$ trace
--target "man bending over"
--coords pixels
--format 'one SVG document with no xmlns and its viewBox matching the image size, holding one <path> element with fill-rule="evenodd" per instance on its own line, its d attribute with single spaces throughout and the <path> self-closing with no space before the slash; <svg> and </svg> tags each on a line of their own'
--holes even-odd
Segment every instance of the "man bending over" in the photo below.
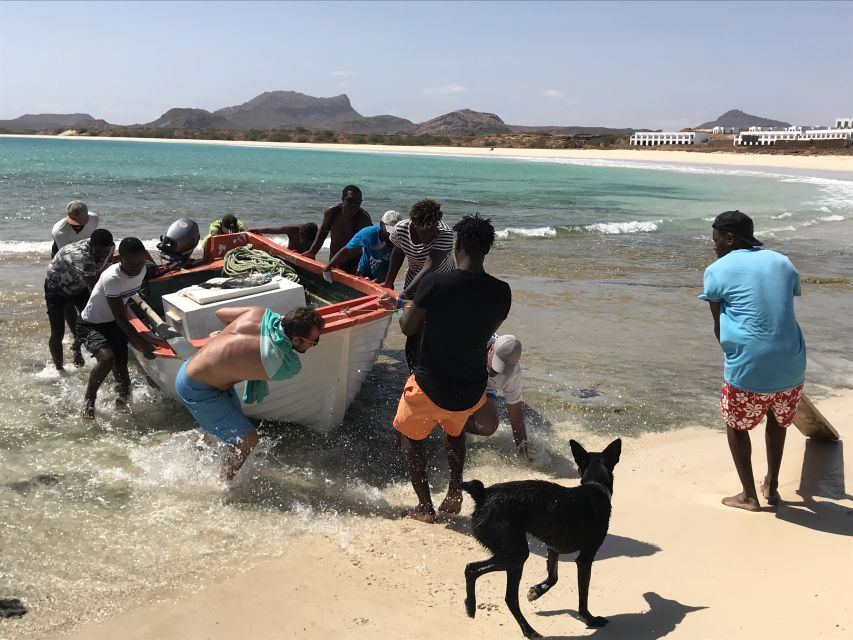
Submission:
<svg viewBox="0 0 853 640">
<path fill-rule="evenodd" d="M 279 314 L 261 307 L 235 307 L 216 310 L 217 318 L 227 326 L 180 368 L 175 384 L 176 392 L 203 430 L 232 447 L 223 467 L 223 476 L 231 480 L 258 442 L 257 429 L 243 413 L 234 386 L 239 381 L 247 381 L 243 402 L 261 402 L 268 393 L 266 380 L 285 380 L 297 374 L 302 369 L 298 355 L 318 344 L 325 320 L 313 310 L 303 307 L 292 310 L 282 318 Z"/>
</svg>

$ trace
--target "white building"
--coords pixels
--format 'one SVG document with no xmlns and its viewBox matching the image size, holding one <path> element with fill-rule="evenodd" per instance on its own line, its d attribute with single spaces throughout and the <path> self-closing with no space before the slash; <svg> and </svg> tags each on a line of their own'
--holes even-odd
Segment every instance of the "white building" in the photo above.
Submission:
<svg viewBox="0 0 853 640">
<path fill-rule="evenodd" d="M 835 120 L 835 129 L 853 129 L 853 117 L 848 118 L 840 118 Z"/>
<path fill-rule="evenodd" d="M 630 144 L 638 146 L 679 145 L 704 144 L 709 142 L 709 137 L 707 133 L 697 132 L 635 132 L 630 139 Z"/>
<path fill-rule="evenodd" d="M 733 127 L 716 126 L 710 131 L 714 134 L 731 134 L 736 133 L 735 128 Z"/>
<path fill-rule="evenodd" d="M 741 133 L 734 140 L 734 146 L 770 146 L 779 141 L 804 140 L 824 140 L 853 139 L 853 128 L 839 129 L 812 129 L 803 131 L 802 127 L 790 127 L 784 131 L 753 131 Z"/>
</svg>

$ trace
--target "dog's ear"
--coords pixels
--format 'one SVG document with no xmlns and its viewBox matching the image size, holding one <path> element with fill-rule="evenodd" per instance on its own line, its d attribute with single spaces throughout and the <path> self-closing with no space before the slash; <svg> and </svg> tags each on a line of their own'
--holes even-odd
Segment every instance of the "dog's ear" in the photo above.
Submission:
<svg viewBox="0 0 853 640">
<path fill-rule="evenodd" d="M 603 454 L 607 460 L 611 469 L 620 461 L 621 451 L 622 444 L 621 439 L 617 438 L 604 449 Z"/>
<path fill-rule="evenodd" d="M 582 445 L 581 445 L 576 441 L 572 439 L 570 442 L 570 447 L 575 461 L 579 468 L 582 469 L 586 467 L 589 459 L 589 455 Z"/>
</svg>

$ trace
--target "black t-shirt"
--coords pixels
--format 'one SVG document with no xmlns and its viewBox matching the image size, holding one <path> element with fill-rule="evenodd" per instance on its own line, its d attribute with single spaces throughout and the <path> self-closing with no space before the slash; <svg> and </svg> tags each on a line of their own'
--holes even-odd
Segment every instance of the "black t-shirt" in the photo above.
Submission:
<svg viewBox="0 0 853 640">
<path fill-rule="evenodd" d="M 511 291 L 508 284 L 488 274 L 459 270 L 449 272 L 428 274 L 420 281 L 414 304 L 427 310 L 423 340 L 415 377 L 419 386 L 435 404 L 446 410 L 460 411 L 470 408 L 478 402 L 485 390 L 488 376 L 486 368 L 487 343 L 497 327 L 508 315 L 511 304 Z"/>
</svg>

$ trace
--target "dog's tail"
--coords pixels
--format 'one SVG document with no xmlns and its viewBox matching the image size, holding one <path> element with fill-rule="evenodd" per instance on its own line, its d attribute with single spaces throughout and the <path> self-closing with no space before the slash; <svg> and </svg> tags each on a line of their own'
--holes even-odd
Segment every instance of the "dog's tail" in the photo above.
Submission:
<svg viewBox="0 0 853 640">
<path fill-rule="evenodd" d="M 485 495 L 485 488 L 482 482 L 477 479 L 461 483 L 461 488 L 465 491 L 470 494 L 476 504 L 479 505 L 483 502 Z"/>
</svg>

